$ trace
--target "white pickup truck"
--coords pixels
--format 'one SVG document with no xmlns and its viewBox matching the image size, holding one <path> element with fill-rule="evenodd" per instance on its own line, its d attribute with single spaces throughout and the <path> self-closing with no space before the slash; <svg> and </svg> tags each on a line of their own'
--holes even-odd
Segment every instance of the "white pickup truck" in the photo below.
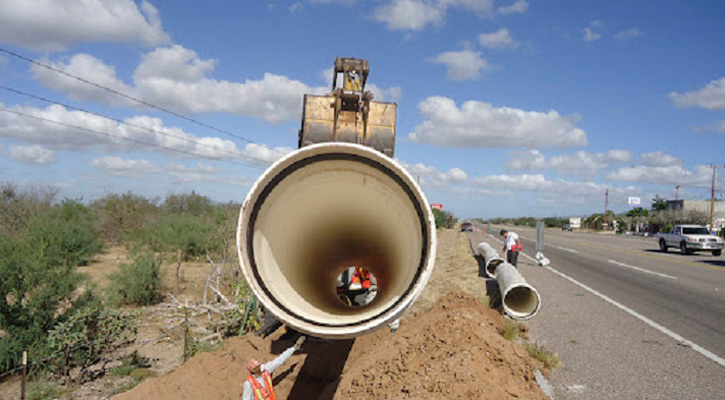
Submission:
<svg viewBox="0 0 725 400">
<path fill-rule="evenodd" d="M 672 247 L 679 248 L 682 254 L 690 254 L 695 251 L 711 251 L 714 256 L 720 256 L 725 245 L 722 239 L 713 235 L 704 227 L 697 225 L 675 225 L 669 233 L 659 233 L 655 235 L 655 239 L 659 242 L 660 251 L 667 252 L 668 247 Z"/>
</svg>

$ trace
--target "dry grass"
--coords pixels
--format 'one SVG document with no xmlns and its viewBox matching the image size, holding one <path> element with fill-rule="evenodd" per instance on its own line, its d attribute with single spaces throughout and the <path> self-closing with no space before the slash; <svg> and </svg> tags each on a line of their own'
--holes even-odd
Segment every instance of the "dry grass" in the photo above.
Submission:
<svg viewBox="0 0 725 400">
<path fill-rule="evenodd" d="M 557 354 L 547 349 L 543 346 L 536 343 L 526 343 L 525 345 L 526 349 L 531 356 L 544 364 L 545 368 L 550 369 L 556 368 L 560 366 L 561 362 Z"/>
<path fill-rule="evenodd" d="M 504 338 L 510 341 L 516 340 L 521 334 L 523 330 L 522 326 L 523 325 L 515 321 L 510 320 L 506 320 L 500 328 L 500 332 Z"/>
</svg>

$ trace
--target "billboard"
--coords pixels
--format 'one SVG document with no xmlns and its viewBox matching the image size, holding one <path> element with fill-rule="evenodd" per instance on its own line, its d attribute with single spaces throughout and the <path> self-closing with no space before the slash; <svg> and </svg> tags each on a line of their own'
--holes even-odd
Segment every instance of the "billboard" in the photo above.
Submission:
<svg viewBox="0 0 725 400">
<path fill-rule="evenodd" d="M 628 197 L 628 206 L 631 208 L 635 208 L 640 207 L 641 203 L 641 198 L 639 197 L 635 197 L 632 196 Z"/>
</svg>

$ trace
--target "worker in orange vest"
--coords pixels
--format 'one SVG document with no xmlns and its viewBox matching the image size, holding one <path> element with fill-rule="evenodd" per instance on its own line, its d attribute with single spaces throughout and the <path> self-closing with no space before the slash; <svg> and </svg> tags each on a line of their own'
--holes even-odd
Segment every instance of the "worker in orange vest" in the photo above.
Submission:
<svg viewBox="0 0 725 400">
<path fill-rule="evenodd" d="M 368 289 L 371 287 L 370 272 L 366 269 L 359 266 L 356 266 L 353 274 L 351 280 L 350 288 L 353 289 L 361 288 L 364 289 Z"/>
<path fill-rule="evenodd" d="M 273 386 L 272 377 L 272 373 L 289 359 L 294 352 L 300 349 L 306 337 L 303 336 L 298 339 L 294 345 L 286 350 L 276 358 L 270 362 L 263 364 L 258 360 L 254 358 L 247 361 L 247 368 L 250 373 L 243 385 L 243 389 L 242 400 L 277 400 L 276 392 Z"/>
</svg>

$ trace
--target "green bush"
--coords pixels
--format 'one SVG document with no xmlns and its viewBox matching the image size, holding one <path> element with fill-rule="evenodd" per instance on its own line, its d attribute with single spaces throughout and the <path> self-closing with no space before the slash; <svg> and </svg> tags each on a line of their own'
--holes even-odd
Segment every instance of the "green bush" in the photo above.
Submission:
<svg viewBox="0 0 725 400">
<path fill-rule="evenodd" d="M 48 356 L 47 368 L 51 373 L 76 383 L 82 383 L 95 378 L 94 373 L 90 371 L 92 366 L 103 361 L 105 356 L 125 344 L 135 335 L 136 329 L 132 316 L 105 307 L 98 300 L 90 299 L 85 306 L 76 310 L 64 321 L 60 322 L 49 332 L 46 351 Z M 102 375 L 105 371 L 105 362 L 100 370 L 94 372 Z"/>
<path fill-rule="evenodd" d="M 212 201 L 208 197 L 197 194 L 193 191 L 189 194 L 174 194 L 168 195 L 161 206 L 164 211 L 169 214 L 183 214 L 195 216 L 197 217 L 210 214 L 213 209 Z"/>
<path fill-rule="evenodd" d="M 139 234 L 134 239 L 137 245 L 152 252 L 176 255 L 177 251 L 181 252 L 182 260 L 189 260 L 203 255 L 208 251 L 214 251 L 219 245 L 214 234 L 214 228 L 211 218 L 194 216 L 182 214 L 170 214 L 161 219 L 149 221 Z"/>
<path fill-rule="evenodd" d="M 433 208 L 432 210 L 434 217 L 436 228 L 452 228 L 456 224 L 457 220 L 451 213 Z"/>
<path fill-rule="evenodd" d="M 21 350 L 30 350 L 36 353 L 43 351 L 48 331 L 67 317 L 63 311 L 70 309 L 79 299 L 77 292 L 83 277 L 75 271 L 77 266 L 87 262 L 101 246 L 91 226 L 90 218 L 84 206 L 76 201 L 65 201 L 61 204 L 41 210 L 21 223 L 18 231 L 9 235 L 0 233 L 0 294 L 0 327 L 6 334 L 0 346 L 0 373 L 13 368 L 19 363 Z"/>
<path fill-rule="evenodd" d="M 157 200 L 152 199 L 148 199 L 142 196 L 129 192 L 122 194 L 111 194 L 92 203 L 91 208 L 97 216 L 96 227 L 102 237 L 111 243 L 116 244 L 120 243 L 124 238 L 133 236 L 139 233 L 145 223 L 159 212 L 156 205 Z"/>
<path fill-rule="evenodd" d="M 161 294 L 162 280 L 160 267 L 161 263 L 151 253 L 145 253 L 138 256 L 132 264 L 120 264 L 119 271 L 109 276 L 111 283 L 109 290 L 111 298 L 123 304 L 133 304 L 143 306 L 157 303 L 162 298 Z"/>
</svg>

